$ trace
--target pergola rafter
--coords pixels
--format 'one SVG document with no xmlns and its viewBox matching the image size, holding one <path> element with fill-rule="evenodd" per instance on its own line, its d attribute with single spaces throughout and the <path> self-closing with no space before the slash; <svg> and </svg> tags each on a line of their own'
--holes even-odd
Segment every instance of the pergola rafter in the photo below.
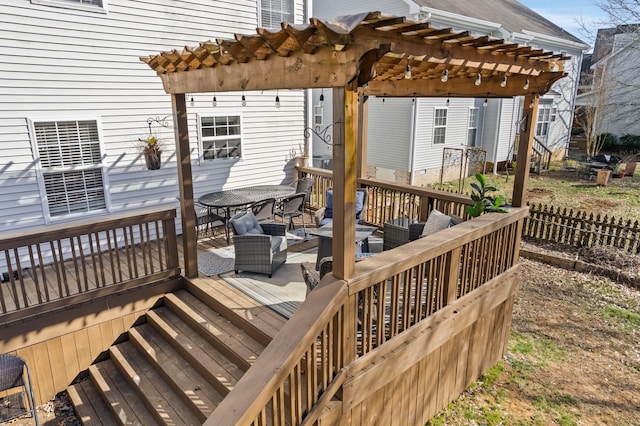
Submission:
<svg viewBox="0 0 640 426">
<path fill-rule="evenodd" d="M 141 59 L 161 77 L 166 93 L 172 94 L 181 195 L 181 202 L 186 276 L 197 276 L 194 230 L 193 201 L 185 93 L 324 88 L 334 88 L 334 125 L 334 148 L 334 226 L 333 253 L 343 253 L 343 259 L 334 259 L 334 276 L 347 279 L 353 272 L 354 262 L 355 233 L 353 220 L 343 220 L 354 215 L 356 178 L 366 166 L 362 153 L 366 151 L 366 100 L 368 96 L 401 97 L 478 97 L 483 98 L 525 96 L 525 103 L 514 188 L 513 206 L 523 205 L 532 139 L 531 124 L 536 111 L 538 96 L 548 91 L 553 83 L 564 76 L 563 63 L 569 57 L 560 54 L 448 28 L 434 28 L 427 22 L 412 22 L 403 17 L 387 16 L 376 11 L 326 20 L 312 18 L 308 25 L 283 24 L 277 33 L 261 28 L 253 35 L 236 35 L 234 40 L 207 41 L 194 48 L 185 47 L 183 51 L 164 52 Z M 445 69 L 449 75 L 447 81 L 442 82 Z"/>
</svg>

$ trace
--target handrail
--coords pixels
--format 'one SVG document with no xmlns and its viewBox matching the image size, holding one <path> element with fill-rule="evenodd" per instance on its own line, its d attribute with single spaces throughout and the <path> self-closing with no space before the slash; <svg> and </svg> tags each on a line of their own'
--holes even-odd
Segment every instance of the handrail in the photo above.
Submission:
<svg viewBox="0 0 640 426">
<path fill-rule="evenodd" d="M 454 214 L 466 218 L 465 207 L 473 204 L 469 196 L 435 189 L 419 187 L 368 178 L 360 178 L 357 182 L 360 187 L 369 188 L 369 193 L 367 200 L 367 217 L 363 218 L 366 223 L 381 227 L 388 221 L 401 217 L 406 217 L 416 220 L 425 221 L 430 211 L 437 209 L 447 214 Z M 326 189 L 332 186 L 332 171 L 310 167 L 299 167 L 298 172 L 302 175 L 311 175 L 315 180 L 311 200 L 311 206 L 317 209 L 325 206 L 325 195 Z"/>
<path fill-rule="evenodd" d="M 544 170 L 549 170 L 553 151 L 546 146 L 538 137 L 534 136 L 534 142 L 532 146 L 532 150 L 537 156 L 537 172 L 540 173 Z"/>
<path fill-rule="evenodd" d="M 507 214 L 490 213 L 429 236 L 368 258 L 356 264 L 354 277 L 342 282 L 327 274 L 305 301 L 207 421 L 204 425 L 231 424 L 300 424 L 320 400 L 326 404 L 341 387 L 331 382 L 335 378 L 342 377 L 355 360 L 391 341 L 403 331 L 425 320 L 437 311 L 509 270 L 517 260 L 518 226 L 527 214 L 528 208 L 512 208 Z M 375 324 L 375 317 L 385 319 L 385 328 Z M 492 247 L 497 254 L 489 259 L 483 257 Z M 302 380 L 311 380 L 306 387 L 299 385 Z"/>
<path fill-rule="evenodd" d="M 177 276 L 180 272 L 176 242 L 175 209 L 165 207 L 112 215 L 101 220 L 85 220 L 69 224 L 59 224 L 0 236 L 0 271 L 5 282 L 0 288 L 0 313 L 6 321 L 13 315 L 25 316 L 64 305 L 64 299 L 78 301 L 78 295 L 87 294 L 87 298 L 98 290 L 104 295 L 106 286 L 113 289 L 120 288 L 125 283 L 130 287 Z"/>
<path fill-rule="evenodd" d="M 273 389 L 278 389 L 275 394 L 284 393 L 284 383 L 288 380 L 295 382 L 300 386 L 301 369 L 305 368 L 307 381 L 312 376 L 311 371 L 317 367 L 304 359 L 308 354 L 315 360 L 317 353 L 310 353 L 310 348 L 315 348 L 317 340 L 336 319 L 344 307 L 347 296 L 346 283 L 328 274 L 322 281 L 308 296 L 303 304 L 269 344 L 247 373 L 241 378 L 231 392 L 220 404 L 204 424 L 206 426 L 223 425 L 246 425 L 266 416 L 266 407 L 273 398 Z M 309 393 L 312 389 L 306 389 L 306 395 L 295 395 L 306 400 L 307 406 L 298 401 L 299 409 L 291 413 L 298 422 L 274 422 L 274 424 L 299 424 L 304 416 L 311 408 L 313 403 L 317 402 L 318 395 Z M 327 383 L 322 384 L 324 389 L 343 366 L 343 360 L 334 359 L 333 371 Z M 335 353 L 329 353 L 328 356 L 335 357 Z M 314 390 L 317 384 L 313 383 Z"/>
</svg>

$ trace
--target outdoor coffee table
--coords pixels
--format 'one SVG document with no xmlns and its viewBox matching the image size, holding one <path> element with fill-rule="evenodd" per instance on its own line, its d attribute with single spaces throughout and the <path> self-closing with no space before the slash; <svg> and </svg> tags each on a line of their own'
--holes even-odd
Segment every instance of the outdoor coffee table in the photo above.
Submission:
<svg viewBox="0 0 640 426">
<path fill-rule="evenodd" d="M 320 260 L 324 258 L 332 256 L 333 221 L 314 230 L 310 230 L 309 234 L 319 237 L 317 260 L 316 261 L 316 270 L 319 270 Z M 362 246 L 365 246 L 365 251 L 367 250 L 369 237 L 379 229 L 374 226 L 356 225 L 356 233 L 355 240 L 357 245 L 356 248 L 356 253 L 362 253 Z"/>
</svg>

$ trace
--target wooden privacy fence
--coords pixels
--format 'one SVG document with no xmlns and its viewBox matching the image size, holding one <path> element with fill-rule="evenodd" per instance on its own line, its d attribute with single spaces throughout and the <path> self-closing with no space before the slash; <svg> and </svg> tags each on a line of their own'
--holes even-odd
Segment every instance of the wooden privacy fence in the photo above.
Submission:
<svg viewBox="0 0 640 426">
<path fill-rule="evenodd" d="M 640 226 L 638 221 L 632 222 L 632 220 L 591 214 L 585 212 L 539 204 L 529 205 L 529 216 L 525 218 L 523 229 L 523 237 L 575 247 L 610 246 L 633 254 L 640 253 Z"/>
<path fill-rule="evenodd" d="M 330 424 L 326 410 L 332 410 L 342 424 L 377 424 L 360 417 L 365 410 L 375 413 L 403 412 L 414 418 L 407 424 L 423 424 L 503 356 L 511 315 L 511 305 L 518 281 L 517 259 L 521 224 L 527 208 L 519 208 L 505 214 L 488 214 L 386 252 L 377 254 L 357 263 L 354 276 L 345 282 L 327 274 L 230 393 L 207 420 L 205 425 L 232 424 L 252 425 L 315 424 L 323 417 Z M 404 382 L 405 396 L 384 397 L 384 389 L 395 382 Z M 379 417 L 377 421 L 391 423 L 390 419 Z M 419 374 L 423 375 L 421 385 L 417 379 Z M 452 359 L 459 367 L 451 368 Z"/>
<path fill-rule="evenodd" d="M 5 236 L 0 239 L 0 269 L 3 281 L 0 285 L 0 315 L 15 312 L 25 316 L 25 310 L 47 304 L 64 307 L 65 299 L 105 288 L 129 287 L 179 275 L 175 225 L 175 209 L 149 210 L 112 216 L 99 220 L 89 220 L 77 222 L 72 226 L 58 225 Z"/>
</svg>

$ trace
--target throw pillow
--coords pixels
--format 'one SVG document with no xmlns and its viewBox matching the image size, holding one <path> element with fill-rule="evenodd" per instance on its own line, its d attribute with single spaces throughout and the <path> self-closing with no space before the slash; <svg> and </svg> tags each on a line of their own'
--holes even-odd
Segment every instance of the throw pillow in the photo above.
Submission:
<svg viewBox="0 0 640 426">
<path fill-rule="evenodd" d="M 241 213 L 233 217 L 230 221 L 231 222 L 235 232 L 237 235 L 252 234 L 265 234 L 262 228 L 258 222 L 255 216 L 251 211 L 246 211 L 248 212 Z"/>
<path fill-rule="evenodd" d="M 332 190 L 328 189 L 326 193 L 326 198 L 325 207 L 324 218 L 332 218 Z"/>
<path fill-rule="evenodd" d="M 430 214 L 426 222 L 421 235 L 420 238 L 430 235 L 444 229 L 448 228 L 451 224 L 451 220 L 450 216 L 444 214 L 439 211 L 434 209 Z"/>
</svg>

